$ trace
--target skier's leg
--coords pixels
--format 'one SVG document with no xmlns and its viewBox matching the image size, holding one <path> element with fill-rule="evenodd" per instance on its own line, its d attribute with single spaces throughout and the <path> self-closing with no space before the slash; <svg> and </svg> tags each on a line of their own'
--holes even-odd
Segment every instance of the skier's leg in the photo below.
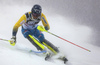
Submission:
<svg viewBox="0 0 100 65">
<path fill-rule="evenodd" d="M 36 29 L 35 30 L 35 34 L 34 35 L 40 42 L 41 44 L 43 42 L 45 38 L 44 37 L 43 33 L 40 31 Z M 45 54 L 46 54 L 45 60 L 47 60 L 51 57 L 51 53 L 47 51 Z"/>
<path fill-rule="evenodd" d="M 55 54 L 57 54 L 59 52 L 58 48 L 48 41 L 49 40 L 44 39 L 42 43 Z"/>
<path fill-rule="evenodd" d="M 37 40 L 32 36 L 30 35 L 32 34 L 30 30 L 24 29 L 22 27 L 22 33 L 26 39 L 27 38 L 38 50 L 42 50 L 41 51 L 45 49 L 45 47 Z"/>
<path fill-rule="evenodd" d="M 44 38 L 44 37 L 43 33 L 36 28 L 35 27 L 35 31 L 33 35 L 43 44 L 48 48 L 55 54 L 57 54 L 59 51 L 57 47 L 56 47 Z"/>
<path fill-rule="evenodd" d="M 35 31 L 34 36 L 43 44 L 55 54 L 59 54 L 60 53 L 57 47 L 55 46 L 44 38 L 44 34 L 43 36 L 42 32 L 38 31 L 40 30 L 35 29 Z M 62 54 L 59 58 L 64 61 L 65 64 L 67 60 L 68 61 L 66 57 Z M 45 60 L 48 60 L 50 58 L 51 54 L 51 52 L 50 54 L 47 50 Z"/>
<path fill-rule="evenodd" d="M 35 29 L 35 30 L 33 34 L 35 38 L 36 38 L 40 41 L 38 42 L 44 42 L 42 41 L 46 38 L 44 38 L 44 34 L 36 28 Z"/>
<path fill-rule="evenodd" d="M 56 47 L 51 43 L 45 39 L 44 40 L 42 43 L 55 54 L 58 54 L 58 57 L 56 58 L 63 60 L 65 64 L 67 61 L 69 60 L 64 56 L 66 55 L 64 55 L 59 51 L 57 47 Z"/>
<path fill-rule="evenodd" d="M 36 28 L 35 31 L 34 36 L 44 45 L 49 49 L 55 54 L 57 54 L 59 51 L 57 47 L 56 47 L 51 43 L 45 39 L 43 33 Z"/>
<path fill-rule="evenodd" d="M 34 36 L 29 35 L 28 37 L 27 35 L 27 39 L 39 50 L 43 51 L 45 48 L 40 42 L 33 37 Z"/>
</svg>

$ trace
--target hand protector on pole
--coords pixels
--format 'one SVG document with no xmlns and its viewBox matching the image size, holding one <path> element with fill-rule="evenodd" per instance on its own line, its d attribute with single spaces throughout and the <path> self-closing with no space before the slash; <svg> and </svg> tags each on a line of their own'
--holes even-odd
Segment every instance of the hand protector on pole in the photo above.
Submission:
<svg viewBox="0 0 100 65">
<path fill-rule="evenodd" d="M 44 27 L 40 25 L 40 26 L 37 27 L 37 29 L 43 32 L 47 32 L 47 29 L 46 31 Z"/>
</svg>

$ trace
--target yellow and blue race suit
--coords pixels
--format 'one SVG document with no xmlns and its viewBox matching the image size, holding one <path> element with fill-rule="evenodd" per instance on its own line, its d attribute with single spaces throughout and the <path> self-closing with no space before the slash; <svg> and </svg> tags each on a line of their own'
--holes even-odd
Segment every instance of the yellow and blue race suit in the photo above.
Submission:
<svg viewBox="0 0 100 65">
<path fill-rule="evenodd" d="M 37 29 L 38 24 L 41 20 L 42 22 L 42 23 L 47 31 L 48 29 L 49 31 L 50 27 L 47 20 L 45 15 L 42 13 L 41 14 L 37 19 L 33 19 L 32 14 L 31 16 L 31 12 L 28 12 L 24 14 L 18 21 L 14 26 L 13 29 L 13 36 L 16 36 L 17 32 L 19 27 L 22 26 L 22 33 L 26 39 L 29 34 L 34 36 L 38 39 L 39 39 L 40 42 L 42 42 L 44 38 L 44 35 L 38 30 Z"/>
<path fill-rule="evenodd" d="M 52 52 L 56 54 L 58 52 L 60 51 L 56 48 L 58 47 L 56 47 L 44 38 L 44 37 L 43 33 L 38 30 L 37 27 L 39 22 L 42 21 L 42 23 L 45 29 L 48 30 L 50 29 L 50 27 L 47 20 L 45 15 L 42 13 L 41 14 L 37 19 L 33 19 L 32 14 L 31 16 L 31 12 L 28 12 L 24 14 L 18 21 L 14 26 L 13 28 L 13 32 L 12 35 L 15 36 L 16 36 L 17 32 L 19 27 L 22 26 L 22 32 L 23 36 L 29 40 L 38 50 L 43 50 L 46 48 L 42 45 L 44 45 L 49 48 Z"/>
</svg>

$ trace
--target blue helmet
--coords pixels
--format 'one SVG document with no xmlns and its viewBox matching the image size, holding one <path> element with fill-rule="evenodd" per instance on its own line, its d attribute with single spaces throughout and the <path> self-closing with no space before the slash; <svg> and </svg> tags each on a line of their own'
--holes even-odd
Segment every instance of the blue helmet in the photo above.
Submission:
<svg viewBox="0 0 100 65">
<path fill-rule="evenodd" d="M 33 6 L 31 10 L 32 15 L 36 17 L 40 16 L 42 11 L 42 10 L 41 6 L 36 4 L 36 5 Z"/>
</svg>

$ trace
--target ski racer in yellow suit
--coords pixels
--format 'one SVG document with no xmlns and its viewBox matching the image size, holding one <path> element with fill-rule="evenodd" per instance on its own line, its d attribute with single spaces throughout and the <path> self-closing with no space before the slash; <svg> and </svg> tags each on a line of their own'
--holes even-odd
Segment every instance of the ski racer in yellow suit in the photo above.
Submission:
<svg viewBox="0 0 100 65">
<path fill-rule="evenodd" d="M 46 50 L 44 46 L 42 45 L 44 45 L 49 49 L 55 54 L 57 54 L 59 51 L 57 47 L 56 47 L 47 40 L 45 39 L 43 33 L 36 28 L 40 25 L 37 24 L 41 21 L 42 21 L 42 23 L 45 29 L 48 30 L 50 29 L 50 27 L 47 20 L 45 16 L 42 12 L 42 10 L 41 6 L 36 4 L 36 6 L 35 4 L 31 10 L 31 12 L 28 12 L 23 15 L 14 26 L 13 29 L 12 35 L 11 42 L 10 44 L 14 46 L 16 42 L 16 35 L 19 27 L 21 26 L 22 28 L 22 32 L 23 36 L 29 40 L 37 49 L 41 51 Z M 46 60 L 48 56 L 49 58 L 50 53 L 47 52 L 47 57 L 45 58 Z"/>
</svg>

